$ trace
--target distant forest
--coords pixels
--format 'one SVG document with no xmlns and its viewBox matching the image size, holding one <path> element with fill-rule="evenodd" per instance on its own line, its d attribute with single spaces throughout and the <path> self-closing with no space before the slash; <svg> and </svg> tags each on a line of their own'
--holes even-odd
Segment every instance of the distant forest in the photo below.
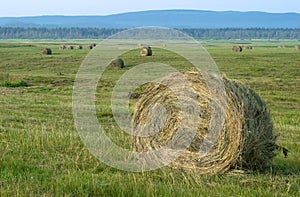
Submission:
<svg viewBox="0 0 300 197">
<path fill-rule="evenodd" d="M 11 27 L 0 27 L 0 39 L 101 39 L 106 38 L 118 32 L 125 30 L 125 29 L 98 28 L 33 28 Z M 197 39 L 295 39 L 300 40 L 300 29 L 277 29 L 251 28 L 247 29 L 239 28 L 224 28 L 220 29 L 178 29 L 193 37 Z"/>
</svg>

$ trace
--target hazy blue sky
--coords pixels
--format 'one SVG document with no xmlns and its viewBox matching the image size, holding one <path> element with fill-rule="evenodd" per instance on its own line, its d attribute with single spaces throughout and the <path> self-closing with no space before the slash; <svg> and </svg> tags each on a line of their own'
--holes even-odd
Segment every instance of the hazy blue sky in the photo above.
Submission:
<svg viewBox="0 0 300 197">
<path fill-rule="evenodd" d="M 2 0 L 0 8 L 0 16 L 23 16 L 46 15 L 103 15 L 126 12 L 159 9 L 188 9 L 211 10 L 223 11 L 224 10 L 249 11 L 285 12 L 296 12 L 300 13 L 300 0 L 249 0 L 245 1 L 241 0 L 88 0 L 84 1 L 80 0 L 49 0 L 45 1 L 35 0 Z"/>
</svg>

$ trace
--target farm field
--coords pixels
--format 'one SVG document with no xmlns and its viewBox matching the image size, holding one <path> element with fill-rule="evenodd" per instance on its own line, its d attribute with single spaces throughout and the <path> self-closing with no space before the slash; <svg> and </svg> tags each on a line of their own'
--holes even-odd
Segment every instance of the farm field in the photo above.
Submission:
<svg viewBox="0 0 300 197">
<path fill-rule="evenodd" d="M 171 169 L 167 167 L 154 171 L 141 173 L 131 173 L 118 170 L 101 163 L 91 155 L 82 142 L 75 127 L 72 111 L 72 98 L 73 84 L 80 65 L 90 50 L 86 46 L 90 41 L 69 41 L 62 44 L 76 46 L 77 42 L 83 45 L 83 49 L 63 50 L 58 49 L 62 43 L 46 40 L 37 42 L 12 40 L 8 41 L 2 40 L 0 46 L 0 196 L 200 196 L 300 196 L 300 50 L 295 50 L 293 45 L 300 45 L 300 41 L 283 40 L 279 41 L 265 41 L 261 40 L 245 41 L 253 46 L 253 50 L 245 50 L 241 53 L 232 52 L 231 47 L 240 41 L 200 41 L 218 65 L 220 72 L 229 78 L 238 80 L 246 84 L 256 91 L 264 100 L 270 110 L 275 132 L 279 135 L 278 144 L 290 150 L 286 159 L 280 151 L 273 161 L 273 166 L 265 172 L 247 172 L 239 174 L 209 175 L 200 175 L 196 172 Z M 101 123 L 111 132 L 106 134 L 124 147 L 130 146 L 129 137 L 119 133 L 114 128 L 113 116 L 110 107 L 111 92 L 119 77 L 134 66 L 149 61 L 162 61 L 171 65 L 181 71 L 192 69 L 181 58 L 163 50 L 154 48 L 153 57 L 145 58 L 138 56 L 139 50 L 131 51 L 122 55 L 126 65 L 125 69 L 107 69 L 98 84 L 96 97 L 97 115 Z M 40 50 L 45 47 L 52 48 L 53 55 L 41 55 Z M 286 46 L 286 48 L 277 48 L 278 45 Z"/>
</svg>

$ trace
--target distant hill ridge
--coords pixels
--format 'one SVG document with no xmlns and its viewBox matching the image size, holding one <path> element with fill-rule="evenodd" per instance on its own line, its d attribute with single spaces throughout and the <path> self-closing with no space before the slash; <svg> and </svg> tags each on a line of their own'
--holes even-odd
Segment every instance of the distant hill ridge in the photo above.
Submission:
<svg viewBox="0 0 300 197">
<path fill-rule="evenodd" d="M 103 16 L 38 16 L 26 17 L 0 17 L 0 26 L 5 27 L 66 27 L 84 27 L 107 28 L 128 28 L 146 26 L 160 26 L 174 28 L 300 28 L 300 13 L 277 13 L 255 12 L 248 12 L 226 11 L 219 12 L 215 11 L 189 10 L 153 10 L 151 11 L 132 12 Z"/>
</svg>

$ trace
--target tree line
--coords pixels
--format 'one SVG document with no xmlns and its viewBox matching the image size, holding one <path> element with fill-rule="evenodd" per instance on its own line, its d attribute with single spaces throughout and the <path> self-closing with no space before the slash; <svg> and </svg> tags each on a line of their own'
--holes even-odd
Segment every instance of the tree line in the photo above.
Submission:
<svg viewBox="0 0 300 197">
<path fill-rule="evenodd" d="M 100 28 L 38 28 L 8 27 L 0 27 L 0 39 L 101 39 L 106 38 L 126 29 Z M 288 29 L 284 28 L 280 29 L 256 28 L 233 28 L 211 29 L 207 29 L 196 28 L 192 29 L 177 29 L 197 39 L 260 39 L 300 39 L 300 29 Z"/>
</svg>

